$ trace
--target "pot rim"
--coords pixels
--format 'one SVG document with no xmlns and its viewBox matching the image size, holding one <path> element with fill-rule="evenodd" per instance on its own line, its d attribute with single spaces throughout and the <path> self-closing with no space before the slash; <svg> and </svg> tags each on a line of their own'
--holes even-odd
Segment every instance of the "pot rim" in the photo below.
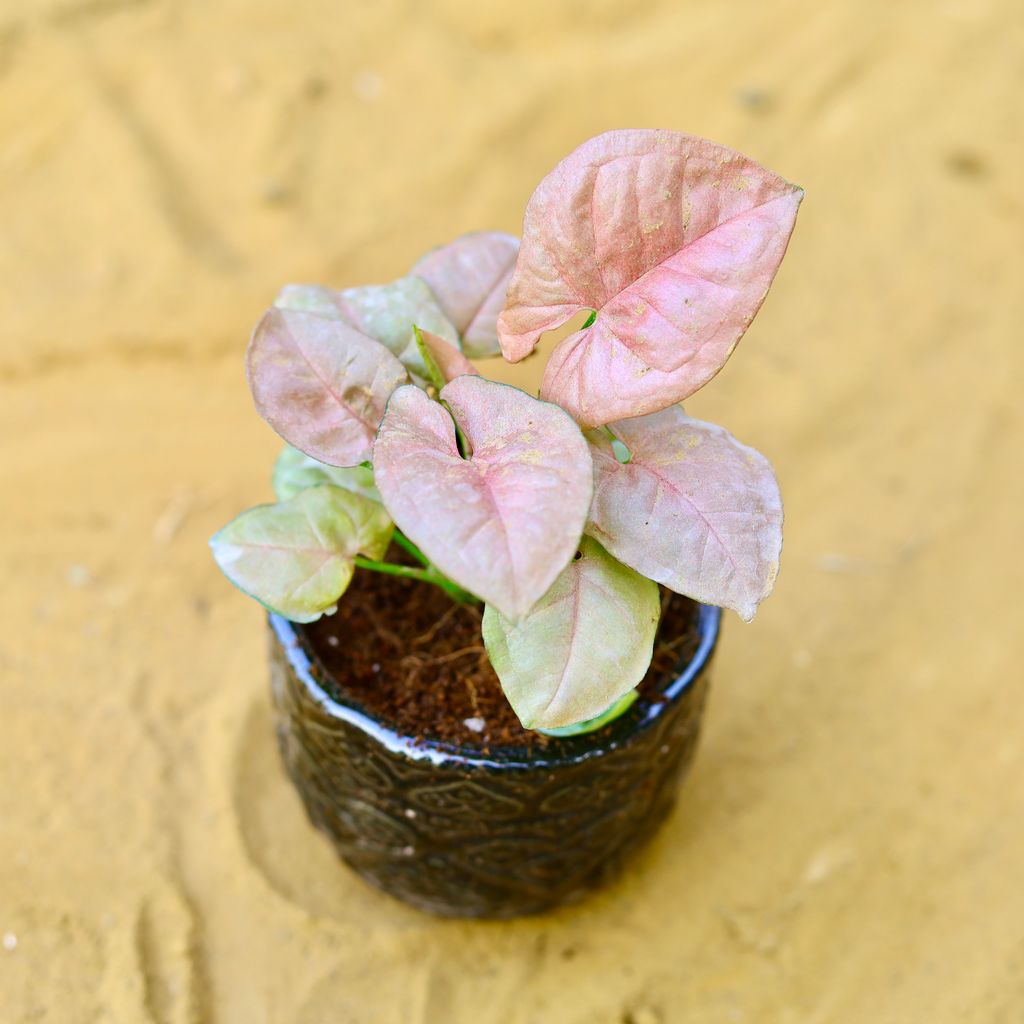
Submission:
<svg viewBox="0 0 1024 1024">
<path fill-rule="evenodd" d="M 436 764 L 454 763 L 471 768 L 544 770 L 581 762 L 621 747 L 646 728 L 687 692 L 708 664 L 719 637 L 722 608 L 700 604 L 698 608 L 699 645 L 691 659 L 676 669 L 680 672 L 655 698 L 641 697 L 622 715 L 597 732 L 551 740 L 544 750 L 535 756 L 524 747 L 502 747 L 485 750 L 432 739 L 418 739 L 401 734 L 371 714 L 356 701 L 338 699 L 317 680 L 317 674 L 330 679 L 334 678 L 301 640 L 296 624 L 275 613 L 269 613 L 268 620 L 295 676 L 322 711 L 362 731 L 393 753 L 415 760 L 428 760 Z M 335 684 L 335 694 L 341 694 L 342 688 Z"/>
</svg>

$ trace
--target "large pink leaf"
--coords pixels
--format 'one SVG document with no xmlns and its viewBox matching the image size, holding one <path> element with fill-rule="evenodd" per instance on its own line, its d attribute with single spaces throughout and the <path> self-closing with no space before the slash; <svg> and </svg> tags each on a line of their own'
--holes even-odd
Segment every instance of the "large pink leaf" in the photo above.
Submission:
<svg viewBox="0 0 1024 1024">
<path fill-rule="evenodd" d="M 440 395 L 452 413 L 414 386 L 398 388 L 390 400 L 373 451 L 376 482 L 386 507 L 400 528 L 444 574 L 515 621 L 526 613 L 549 587 L 577 549 L 594 488 L 588 445 L 574 422 L 560 408 L 541 402 L 514 388 L 474 376 L 461 376 L 445 386 Z M 452 415 L 458 423 L 473 451 L 469 458 L 460 456 Z"/>
<path fill-rule="evenodd" d="M 496 321 L 505 301 L 505 295 L 519 249 L 519 240 L 513 236 L 499 232 L 476 232 L 464 235 L 449 244 L 429 252 L 416 263 L 412 273 L 426 281 L 442 309 L 459 333 L 466 354 L 476 358 L 497 355 L 499 350 Z"/>
<path fill-rule="evenodd" d="M 770 593 L 778 571 L 782 542 L 782 507 L 777 483 L 769 461 L 718 426 L 690 418 L 676 405 L 659 413 L 611 424 L 611 430 L 630 452 L 628 464 L 620 462 L 603 430 L 588 432 L 595 472 L 595 492 L 587 532 L 599 540 L 620 561 L 670 589 L 704 603 L 732 608 L 749 622 L 762 599 Z"/>
<path fill-rule="evenodd" d="M 272 308 L 259 320 L 247 352 L 247 374 L 258 411 L 287 442 L 321 462 L 336 466 L 352 466 L 367 459 L 390 393 L 409 378 L 402 364 L 382 345 L 343 322 L 308 313 Z"/>
<path fill-rule="evenodd" d="M 555 350 L 543 378 L 541 396 L 565 406 L 582 424 L 595 425 L 662 409 L 694 392 L 719 371 L 760 306 L 784 254 L 803 191 L 740 154 L 705 140 L 669 131 L 627 130 L 608 132 L 585 143 L 563 161 L 542 181 L 527 207 L 522 245 L 498 327 L 503 354 L 515 362 L 531 353 L 542 335 L 586 308 L 597 312 L 593 325 L 566 338 Z"/>
</svg>

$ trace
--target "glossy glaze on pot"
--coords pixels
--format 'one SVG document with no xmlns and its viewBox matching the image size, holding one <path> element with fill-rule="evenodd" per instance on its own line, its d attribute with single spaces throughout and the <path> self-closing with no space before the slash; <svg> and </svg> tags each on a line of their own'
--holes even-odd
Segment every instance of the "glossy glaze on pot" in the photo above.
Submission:
<svg viewBox="0 0 1024 1024">
<path fill-rule="evenodd" d="M 343 697 L 343 685 L 329 677 L 304 644 L 301 628 L 275 615 L 270 615 L 272 684 L 278 737 L 284 761 L 314 824 L 328 835 L 345 861 L 370 883 L 419 908 L 439 915 L 502 918 L 537 913 L 580 898 L 615 874 L 625 859 L 654 834 L 672 807 L 680 778 L 694 756 L 721 615 L 718 608 L 699 608 L 700 646 L 656 700 L 640 698 L 628 712 L 597 733 L 553 741 L 541 752 L 509 747 L 488 752 L 402 737 Z"/>
</svg>

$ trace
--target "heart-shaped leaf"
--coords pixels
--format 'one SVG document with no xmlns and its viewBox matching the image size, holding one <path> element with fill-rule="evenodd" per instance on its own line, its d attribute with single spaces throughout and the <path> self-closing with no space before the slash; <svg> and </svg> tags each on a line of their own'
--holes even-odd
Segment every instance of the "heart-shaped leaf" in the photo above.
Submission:
<svg viewBox="0 0 1024 1024">
<path fill-rule="evenodd" d="M 506 695 L 525 728 L 559 729 L 596 717 L 640 682 L 650 664 L 660 611 L 658 586 L 614 559 L 597 542 L 585 537 L 580 544 L 581 557 L 570 562 L 530 613 L 514 625 L 489 604 L 483 617 L 483 634 L 488 654 Z"/>
<path fill-rule="evenodd" d="M 732 608 L 748 622 L 775 582 L 781 553 L 783 512 L 777 483 L 769 461 L 718 426 L 689 418 L 678 405 L 653 415 L 612 423 L 611 430 L 628 449 L 631 457 L 625 465 L 616 456 L 611 443 L 602 432 L 589 431 L 595 472 L 595 493 L 587 532 L 597 538 L 620 561 L 672 590 L 702 602 Z"/>
<path fill-rule="evenodd" d="M 350 491 L 326 484 L 305 490 L 286 503 L 254 507 L 239 516 L 211 538 L 210 544 L 216 561 L 231 582 L 270 609 L 296 622 L 309 622 L 335 610 L 337 601 L 353 576 L 355 555 L 363 554 L 372 559 L 380 559 L 388 547 L 393 527 L 382 506 Z"/>
<path fill-rule="evenodd" d="M 255 329 L 247 354 L 247 374 L 258 411 L 285 441 L 321 462 L 336 466 L 352 466 L 367 460 L 389 395 L 409 378 L 402 364 L 383 346 L 347 324 L 308 313 L 272 308 L 265 313 Z"/>
<path fill-rule="evenodd" d="M 439 394 L 452 414 L 413 385 L 397 389 L 390 401 L 373 450 L 376 481 L 386 506 L 399 527 L 446 576 L 514 619 L 521 617 L 541 597 L 576 550 L 592 496 L 593 482 L 588 446 L 577 426 L 562 409 L 531 397 L 517 389 L 475 376 L 461 376 L 447 385 Z M 473 451 L 464 459 L 458 449 L 453 415 Z"/>
<path fill-rule="evenodd" d="M 505 302 L 506 292 L 519 249 L 519 240 L 513 236 L 499 232 L 475 232 L 462 236 L 451 243 L 427 253 L 414 267 L 412 273 L 426 281 L 443 311 L 461 336 L 463 351 L 475 359 L 499 354 L 496 320 Z"/>
<path fill-rule="evenodd" d="M 272 484 L 275 496 L 279 502 L 287 501 L 306 489 L 323 484 L 331 484 L 353 492 L 380 503 L 380 496 L 375 486 L 372 469 L 368 466 L 336 467 L 323 464 L 290 446 L 285 446 L 275 462 L 272 475 Z"/>
<path fill-rule="evenodd" d="M 542 333 L 559 326 L 582 309 L 597 311 L 593 325 L 566 338 L 553 352 L 542 381 L 541 396 L 564 406 L 585 426 L 660 410 L 692 394 L 720 370 L 761 304 L 786 249 L 803 191 L 740 154 L 702 139 L 669 131 L 626 130 L 605 133 L 580 146 L 542 181 L 527 207 L 522 245 L 498 327 L 503 354 L 515 362 L 532 352 Z"/>
<path fill-rule="evenodd" d="M 417 326 L 414 330 L 421 358 L 425 367 L 428 381 L 439 391 L 449 382 L 457 377 L 465 375 L 478 375 L 478 372 L 470 361 L 456 348 L 438 336 Z"/>
</svg>

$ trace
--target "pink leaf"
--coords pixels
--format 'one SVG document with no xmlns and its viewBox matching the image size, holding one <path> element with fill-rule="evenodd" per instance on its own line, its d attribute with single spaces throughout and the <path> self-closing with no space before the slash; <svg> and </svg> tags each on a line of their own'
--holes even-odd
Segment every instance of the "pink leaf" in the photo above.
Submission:
<svg viewBox="0 0 1024 1024">
<path fill-rule="evenodd" d="M 247 352 L 247 374 L 258 411 L 285 441 L 321 462 L 336 466 L 352 466 L 368 459 L 376 431 L 392 390 L 409 379 L 401 363 L 382 345 L 344 323 L 308 313 L 272 308 L 259 320 Z"/>
<path fill-rule="evenodd" d="M 424 346 L 440 372 L 444 382 L 449 382 L 457 377 L 465 375 L 478 375 L 478 371 L 473 365 L 459 350 L 439 336 L 427 330 L 420 330 L 420 336 Z"/>
<path fill-rule="evenodd" d="M 593 478 L 587 443 L 574 422 L 559 408 L 537 400 L 516 389 L 475 376 L 461 376 L 447 385 L 440 394 L 452 413 L 414 386 L 399 388 L 391 398 L 374 447 L 373 459 L 377 486 L 388 510 L 400 528 L 444 574 L 516 621 L 544 594 L 577 549 L 592 495 Z M 473 449 L 470 458 L 460 456 L 452 415 Z"/>
<path fill-rule="evenodd" d="M 672 590 L 702 602 L 732 608 L 749 622 L 762 599 L 770 593 L 777 575 L 782 544 L 782 507 L 777 483 L 769 461 L 718 426 L 689 418 L 677 405 L 654 415 L 612 423 L 611 430 L 630 451 L 629 463 L 620 463 L 603 431 L 588 432 L 595 472 L 595 493 L 587 531 L 623 563 Z"/>
<path fill-rule="evenodd" d="M 464 235 L 447 245 L 433 250 L 420 259 L 411 272 L 426 281 L 442 309 L 462 337 L 464 351 L 472 357 L 485 357 L 499 354 L 496 322 L 505 300 L 506 291 L 519 248 L 519 241 L 513 236 L 498 232 L 476 232 Z"/>
<path fill-rule="evenodd" d="M 555 349 L 544 375 L 541 396 L 565 406 L 583 425 L 595 425 L 659 410 L 692 394 L 719 371 L 761 305 L 786 249 L 803 192 L 739 153 L 702 139 L 669 131 L 627 130 L 605 133 L 580 146 L 542 181 L 527 207 L 522 246 L 498 326 L 503 354 L 514 362 L 532 353 L 542 333 L 559 326 L 583 309 L 597 311 L 593 325 L 568 337 Z"/>
</svg>

